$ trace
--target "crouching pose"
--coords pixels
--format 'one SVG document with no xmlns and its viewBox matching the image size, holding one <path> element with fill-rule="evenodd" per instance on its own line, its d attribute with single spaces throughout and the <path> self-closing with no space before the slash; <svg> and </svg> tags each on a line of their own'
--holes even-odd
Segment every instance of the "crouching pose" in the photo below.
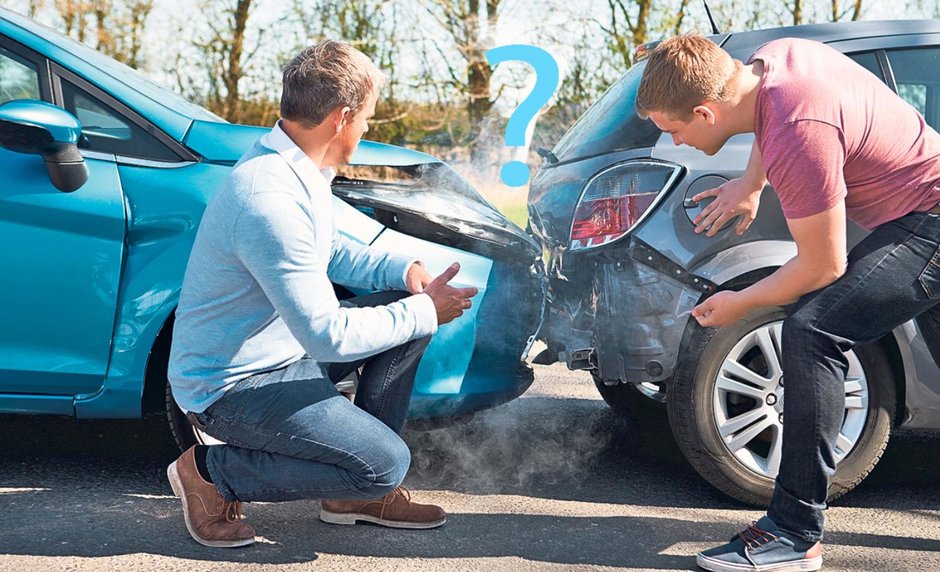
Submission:
<svg viewBox="0 0 940 572">
<path fill-rule="evenodd" d="M 410 452 L 398 434 L 404 425 L 418 363 L 435 329 L 469 309 L 476 290 L 447 285 L 460 269 L 456 263 L 434 280 L 419 261 L 371 249 L 340 236 L 332 222 L 330 186 L 322 171 L 349 161 L 373 114 L 383 77 L 366 56 L 345 44 L 327 41 L 302 51 L 284 70 L 280 122 L 245 154 L 207 206 L 186 271 L 174 328 L 169 374 L 173 396 L 195 425 L 226 444 L 192 447 L 167 469 L 172 489 L 182 500 L 185 523 L 193 539 L 207 546 L 232 547 L 252 544 L 256 532 L 242 520 L 242 502 L 322 499 L 320 519 L 341 525 L 364 521 L 400 528 L 433 528 L 445 523 L 445 512 L 436 506 L 415 503 L 400 485 L 410 465 Z M 339 394 L 333 385 L 360 366 L 362 370 L 354 404 Z M 338 303 L 331 282 L 383 292 Z"/>
</svg>

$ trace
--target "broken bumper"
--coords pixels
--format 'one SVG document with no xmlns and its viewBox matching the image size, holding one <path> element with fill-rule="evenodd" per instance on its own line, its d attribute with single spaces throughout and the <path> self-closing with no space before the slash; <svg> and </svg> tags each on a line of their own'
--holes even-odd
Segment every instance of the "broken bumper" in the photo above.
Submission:
<svg viewBox="0 0 940 572">
<path fill-rule="evenodd" d="M 568 256 L 568 260 L 553 256 L 549 273 L 549 306 L 543 337 L 551 352 L 572 369 L 592 370 L 599 380 L 635 383 L 663 382 L 673 375 L 692 309 L 703 295 L 714 290 L 714 283 L 689 274 L 661 254 L 632 238 L 629 246 L 592 255 Z"/>
</svg>

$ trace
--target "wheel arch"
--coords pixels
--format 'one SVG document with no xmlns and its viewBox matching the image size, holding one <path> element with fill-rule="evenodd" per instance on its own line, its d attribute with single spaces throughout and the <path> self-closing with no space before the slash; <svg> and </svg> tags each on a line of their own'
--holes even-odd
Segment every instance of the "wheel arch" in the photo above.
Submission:
<svg viewBox="0 0 940 572">
<path fill-rule="evenodd" d="M 695 267 L 694 273 L 717 283 L 720 290 L 739 290 L 747 287 L 772 273 L 796 255 L 796 244 L 790 241 L 758 241 L 737 246 L 708 259 Z M 896 396 L 896 409 L 893 413 L 893 425 L 897 426 L 904 422 L 906 411 L 906 375 L 905 364 L 898 340 L 898 333 L 893 331 L 876 341 L 887 357 Z M 689 355 L 687 351 L 690 333 L 694 326 L 691 319 L 683 339 L 680 355 Z"/>
<path fill-rule="evenodd" d="M 175 321 L 175 308 L 168 314 L 151 346 L 145 371 L 144 384 L 142 399 L 142 410 L 145 414 L 165 411 L 165 387 L 167 380 L 167 372 L 173 329 Z"/>
<path fill-rule="evenodd" d="M 905 419 L 906 411 L 906 391 L 907 387 L 905 366 L 896 331 L 892 332 L 884 336 L 876 342 L 883 350 L 887 359 L 895 390 L 896 407 L 893 413 L 893 425 L 896 427 L 901 425 Z"/>
</svg>

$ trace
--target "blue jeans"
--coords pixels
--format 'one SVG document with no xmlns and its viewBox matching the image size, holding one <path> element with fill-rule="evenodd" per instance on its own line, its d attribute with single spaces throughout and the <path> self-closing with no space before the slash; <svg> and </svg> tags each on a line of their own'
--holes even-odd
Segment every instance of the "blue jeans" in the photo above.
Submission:
<svg viewBox="0 0 940 572">
<path fill-rule="evenodd" d="M 208 434 L 227 444 L 209 447 L 207 458 L 209 473 L 221 495 L 231 501 L 282 501 L 315 498 L 372 499 L 381 497 L 400 485 L 410 465 L 410 452 L 399 434 L 405 422 L 417 367 L 430 338 L 420 338 L 358 362 L 329 364 L 325 378 L 322 367 L 307 357 L 281 369 L 258 374 L 240 381 L 204 412 L 194 415 Z M 360 365 L 362 369 L 354 405 L 333 386 Z M 352 299 L 346 303 L 359 306 L 373 306 L 390 303 L 403 297 L 403 293 L 387 292 Z"/>
<path fill-rule="evenodd" d="M 809 541 L 822 538 L 828 484 L 836 469 L 834 449 L 844 417 L 844 385 L 848 364 L 843 353 L 856 345 L 873 342 L 915 317 L 934 359 L 940 363 L 940 257 L 940 214 L 912 213 L 877 228 L 850 251 L 846 273 L 831 285 L 804 296 L 791 308 L 783 327 L 782 342 L 785 412 L 781 464 L 768 514 L 778 526 Z M 870 382 L 891 383 L 881 379 Z"/>
</svg>

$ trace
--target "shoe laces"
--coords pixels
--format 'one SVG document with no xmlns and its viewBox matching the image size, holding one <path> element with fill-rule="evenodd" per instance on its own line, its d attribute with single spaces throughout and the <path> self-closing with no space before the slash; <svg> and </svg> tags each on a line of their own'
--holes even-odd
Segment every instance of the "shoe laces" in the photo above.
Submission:
<svg viewBox="0 0 940 572">
<path fill-rule="evenodd" d="M 771 532 L 760 529 L 755 521 L 750 524 L 746 529 L 738 533 L 738 537 L 743 541 L 748 548 L 755 549 L 778 538 L 779 537 Z"/>
<path fill-rule="evenodd" d="M 409 490 L 403 486 L 400 486 L 393 491 L 393 495 L 389 495 L 389 503 L 393 502 L 395 496 L 402 498 L 405 502 L 410 504 L 411 500 L 411 495 Z"/>
<path fill-rule="evenodd" d="M 226 501 L 223 506 L 223 510 L 225 515 L 226 521 L 233 523 L 238 522 L 244 518 L 242 511 L 242 502 L 238 501 Z"/>
<path fill-rule="evenodd" d="M 406 504 L 410 505 L 411 501 L 411 495 L 409 490 L 402 486 L 400 486 L 386 495 L 378 501 L 373 502 L 381 502 L 381 508 L 379 518 L 384 518 L 386 509 L 393 504 L 399 499 L 403 500 Z"/>
</svg>

